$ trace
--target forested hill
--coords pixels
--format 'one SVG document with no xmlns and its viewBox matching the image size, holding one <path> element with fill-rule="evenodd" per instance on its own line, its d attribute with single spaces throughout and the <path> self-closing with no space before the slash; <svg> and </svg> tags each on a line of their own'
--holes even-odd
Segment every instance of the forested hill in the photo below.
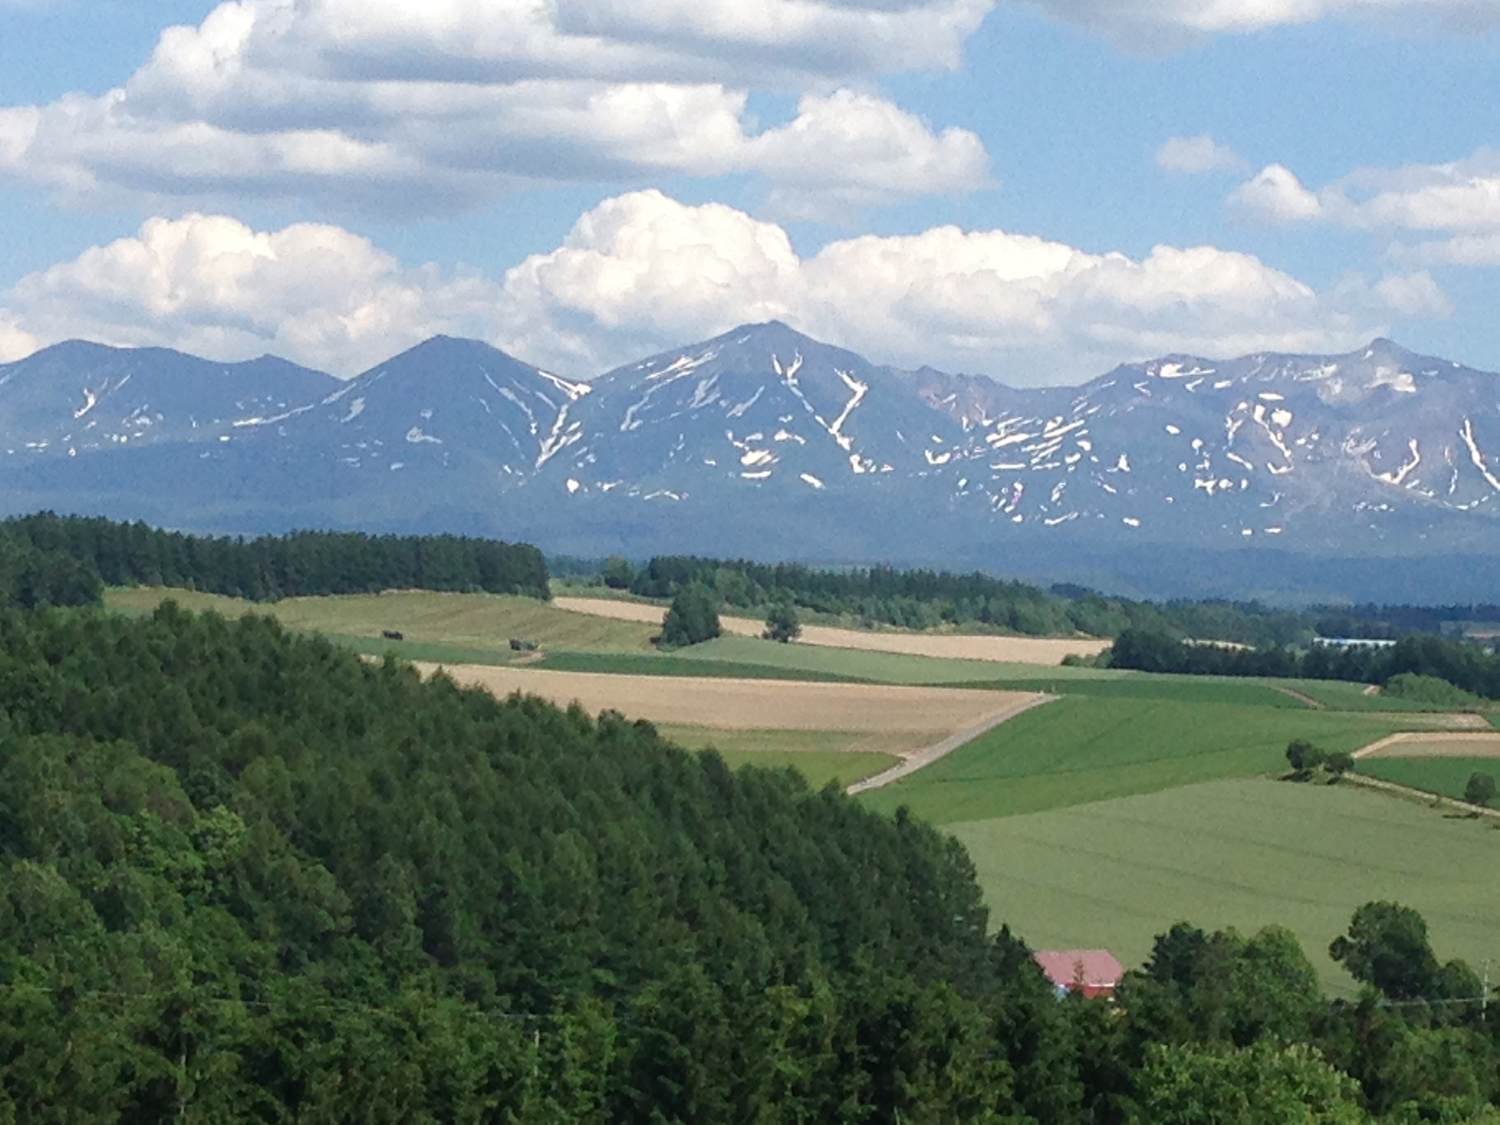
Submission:
<svg viewBox="0 0 1500 1125">
<path fill-rule="evenodd" d="M 927 827 L 867 814 L 837 792 L 807 793 L 790 774 L 731 774 L 716 757 L 695 758 L 660 741 L 650 725 L 458 690 L 444 679 L 422 684 L 408 665 L 369 665 L 320 641 L 283 634 L 271 619 L 194 618 L 169 605 L 140 622 L 95 612 L 0 613 L 0 1120 L 167 1120 L 188 1104 L 192 1120 L 744 1121 L 746 1106 L 782 1106 L 788 1120 L 838 1120 L 838 1106 L 958 1108 L 976 1097 L 1012 1105 L 997 1077 L 1006 1064 L 979 1055 L 987 1003 L 1018 987 L 1050 1006 L 1039 980 L 1018 981 L 985 935 L 987 918 L 962 847 Z"/>
<path fill-rule="evenodd" d="M 793 1123 L 1059 1123 L 1481 1120 L 1500 1090 L 1496 1008 L 1472 1003 L 1480 984 L 1462 964 L 1438 965 L 1418 918 L 1382 903 L 1362 911 L 1334 954 L 1373 989 L 1359 1005 L 1328 1005 L 1296 940 L 1273 928 L 1249 937 L 1174 927 L 1114 1004 L 1054 996 L 1023 945 L 1005 931 L 991 938 L 970 862 L 958 843 L 907 817 L 879 818 L 834 789 L 810 793 L 792 773 L 729 772 L 715 755 L 691 756 L 661 741 L 649 725 L 424 682 L 398 661 L 373 664 L 263 618 L 191 617 L 169 603 L 145 619 L 87 610 L 0 611 L 0 1122 L 200 1122 Z"/>
<path fill-rule="evenodd" d="M 0 521 L 0 605 L 86 605 L 98 600 L 100 585 L 168 585 L 260 601 L 296 596 L 361 593 L 400 588 L 452 591 L 475 590 L 549 598 L 548 573 L 542 553 L 530 545 L 448 535 L 402 536 L 310 531 L 250 539 L 196 536 L 154 529 L 144 524 L 44 513 Z"/>
</svg>

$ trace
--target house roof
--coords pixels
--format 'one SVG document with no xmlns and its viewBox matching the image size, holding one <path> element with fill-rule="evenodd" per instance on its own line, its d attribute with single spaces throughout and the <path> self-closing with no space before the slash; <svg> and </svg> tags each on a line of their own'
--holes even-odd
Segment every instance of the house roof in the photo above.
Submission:
<svg viewBox="0 0 1500 1125">
<path fill-rule="evenodd" d="M 1121 963 L 1107 950 L 1036 951 L 1034 958 L 1054 985 L 1065 988 L 1081 985 L 1088 989 L 1113 989 L 1124 975 L 1125 970 Z"/>
</svg>

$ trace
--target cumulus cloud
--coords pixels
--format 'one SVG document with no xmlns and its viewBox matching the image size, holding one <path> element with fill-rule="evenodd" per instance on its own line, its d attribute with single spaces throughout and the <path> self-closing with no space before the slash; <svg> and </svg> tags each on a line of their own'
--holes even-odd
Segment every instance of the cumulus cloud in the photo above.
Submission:
<svg viewBox="0 0 1500 1125">
<path fill-rule="evenodd" d="M 1229 196 L 1230 213 L 1270 225 L 1319 220 L 1349 229 L 1386 233 L 1442 234 L 1446 237 L 1392 246 L 1393 256 L 1421 264 L 1483 265 L 1500 264 L 1500 152 L 1481 150 L 1468 158 L 1450 163 L 1361 169 L 1314 191 L 1305 187 L 1293 172 L 1280 165 L 1268 166 Z"/>
<path fill-rule="evenodd" d="M 1323 213 L 1322 203 L 1317 195 L 1307 189 L 1291 170 L 1280 164 L 1272 164 L 1262 169 L 1255 177 L 1238 187 L 1230 196 L 1228 202 L 1231 213 L 1240 218 L 1269 225 L 1276 225 L 1318 219 Z"/>
<path fill-rule="evenodd" d="M 480 337 L 530 361 L 581 377 L 748 322 L 776 319 L 886 362 L 985 372 L 1014 382 L 1076 382 L 1123 360 L 1179 351 L 1218 355 L 1270 350 L 1317 351 L 1353 348 L 1401 319 L 1446 316 L 1447 298 L 1427 274 L 1393 275 L 1373 284 L 1352 277 L 1324 293 L 1245 254 L 1208 247 L 1158 247 L 1143 259 L 1096 253 L 1022 234 L 941 227 L 906 236 L 868 235 L 831 242 L 809 257 L 798 255 L 783 227 L 722 204 L 685 205 L 655 190 L 611 198 L 583 215 L 559 247 L 527 258 L 498 280 L 432 267 L 408 268 L 360 236 L 323 224 L 297 224 L 275 232 L 258 232 L 231 218 L 201 215 L 148 221 L 138 233 L 27 277 L 0 298 L 0 355 L 15 356 L 67 337 L 83 336 L 117 344 L 171 346 L 217 358 L 246 358 L 269 351 L 341 374 L 352 374 L 436 333 Z"/>
<path fill-rule="evenodd" d="M 1199 174 L 1228 171 L 1241 171 L 1247 164 L 1230 146 L 1218 143 L 1208 134 L 1188 137 L 1173 137 L 1168 139 L 1156 153 L 1157 164 L 1167 171 L 1180 174 Z"/>
<path fill-rule="evenodd" d="M 799 258 L 781 228 L 720 205 L 689 207 L 653 191 L 613 199 L 583 217 L 559 249 L 527 259 L 504 279 L 506 319 L 497 333 L 520 352 L 574 371 L 595 369 L 753 321 L 779 317 L 809 333 L 890 362 L 976 370 L 1019 381 L 1070 381 L 1090 376 L 1123 359 L 1181 350 L 1215 355 L 1269 350 L 1319 351 L 1353 348 L 1406 315 L 1438 315 L 1431 278 L 1371 286 L 1355 278 L 1324 294 L 1248 255 L 1206 247 L 1159 247 L 1141 261 L 1119 254 L 1096 254 L 1023 234 L 942 227 L 903 237 L 865 236 L 832 242 L 810 258 Z"/>
<path fill-rule="evenodd" d="M 199 26 L 164 30 L 150 59 L 123 86 L 96 97 L 75 92 L 47 105 L 0 108 L 0 173 L 49 185 L 65 203 L 172 198 L 212 207 L 249 198 L 300 199 L 412 216 L 464 209 L 528 184 L 649 180 L 665 174 L 762 176 L 789 212 L 968 190 L 987 182 L 987 157 L 977 136 L 954 127 L 939 132 L 885 99 L 846 88 L 894 70 L 957 65 L 964 39 L 977 27 L 993 0 L 532 0 L 236 0 L 216 7 Z M 804 97 L 794 120 L 757 133 L 744 110 L 750 88 L 798 91 Z"/>
<path fill-rule="evenodd" d="M 1091 376 L 1121 360 L 1181 351 L 1218 355 L 1266 350 L 1321 351 L 1354 347 L 1399 319 L 1447 315 L 1447 298 L 1427 274 L 1394 275 L 1372 285 L 1354 277 L 1323 293 L 1249 255 L 1207 247 L 1158 247 L 1143 259 L 1086 251 L 1027 235 L 944 226 L 907 236 L 864 236 L 832 242 L 810 257 L 799 256 L 783 228 L 722 204 L 684 205 L 654 190 L 612 198 L 582 215 L 560 247 L 525 259 L 498 281 L 430 266 L 410 270 L 369 242 L 337 227 L 310 223 L 259 233 L 230 218 L 199 215 L 149 222 L 136 234 L 25 278 L 0 298 L 0 353 L 14 357 L 42 344 L 81 335 L 116 344 L 163 344 L 227 360 L 270 352 L 347 375 L 438 332 L 484 338 L 526 359 L 582 376 L 749 322 L 776 319 L 888 362 L 982 371 L 1019 382 L 1072 381 Z"/>
<path fill-rule="evenodd" d="M 40 345 L 78 336 L 120 346 L 167 346 L 214 358 L 243 359 L 269 352 L 341 374 L 352 374 L 436 333 L 483 334 L 499 286 L 476 275 L 445 275 L 433 267 L 409 270 L 367 240 L 333 225 L 297 224 L 276 232 L 256 232 L 233 218 L 193 214 L 177 220 L 151 219 L 134 236 L 89 249 L 75 259 L 26 277 L 0 297 L 0 353 L 26 354 Z"/>
<path fill-rule="evenodd" d="M 1386 18 L 1409 22 L 1436 19 L 1455 29 L 1479 33 L 1500 25 L 1500 12 L 1492 0 L 1026 0 L 1052 16 L 1097 31 L 1135 49 L 1153 50 L 1182 45 L 1216 34 L 1248 33 L 1278 26 L 1308 23 L 1327 18 Z"/>
</svg>

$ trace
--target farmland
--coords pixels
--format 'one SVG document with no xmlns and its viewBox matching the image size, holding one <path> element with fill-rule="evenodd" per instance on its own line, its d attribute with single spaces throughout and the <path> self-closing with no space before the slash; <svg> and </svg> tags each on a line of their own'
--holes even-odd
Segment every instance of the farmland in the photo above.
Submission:
<svg viewBox="0 0 1500 1125">
<path fill-rule="evenodd" d="M 917 633 L 889 630 L 857 630 L 819 625 L 805 625 L 800 638 L 805 645 L 943 659 L 1057 665 L 1068 654 L 1091 656 L 1108 649 L 1110 641 L 1087 637 L 1068 639 L 958 633 Z M 660 606 L 611 598 L 561 597 L 554 602 L 558 607 L 575 612 L 621 620 L 659 624 L 665 608 Z M 765 625 L 760 620 L 723 616 L 720 621 L 727 634 L 744 637 L 760 637 Z"/>
<path fill-rule="evenodd" d="M 1039 947 L 1109 946 L 1127 965 L 1143 961 L 1154 935 L 1184 918 L 1204 927 L 1234 926 L 1245 932 L 1276 923 L 1294 930 L 1329 988 L 1348 995 L 1353 982 L 1327 958 L 1327 945 L 1346 928 L 1354 908 L 1367 901 L 1390 898 L 1422 911 L 1440 957 L 1465 957 L 1473 966 L 1500 955 L 1500 839 L 1487 823 L 1445 817 L 1429 809 L 1346 787 L 1299 785 L 1254 779 L 1219 781 L 1040 813 L 973 820 L 949 826 L 972 854 L 996 923 L 1007 922 Z"/>
<path fill-rule="evenodd" d="M 612 710 L 662 723 L 711 727 L 726 730 L 840 731 L 907 736 L 913 749 L 971 727 L 1028 699 L 1021 693 L 964 691 L 957 689 L 835 683 L 594 675 L 480 665 L 444 668 L 461 685 L 482 687 L 500 696 L 516 692 L 548 698 L 564 706 L 576 700 L 591 714 Z M 437 672 L 436 666 L 417 665 L 426 673 Z"/>
<path fill-rule="evenodd" d="M 1210 696 L 1205 701 L 1068 695 L 1057 703 L 1017 717 L 908 779 L 865 798 L 871 806 L 889 811 L 901 805 L 937 824 L 1002 817 L 1156 791 L 1211 780 L 1271 773 L 1286 768 L 1284 750 L 1291 739 L 1307 738 L 1332 751 L 1352 751 L 1395 730 L 1424 723 L 1423 716 L 1357 715 L 1217 702 Z"/>
<path fill-rule="evenodd" d="M 1352 787 L 1300 786 L 1266 781 L 1284 772 L 1286 743 L 1303 737 L 1330 751 L 1355 751 L 1395 735 L 1432 740 L 1435 732 L 1467 726 L 1466 743 L 1402 741 L 1359 763 L 1361 773 L 1455 796 L 1484 762 L 1475 742 L 1486 719 L 1381 696 L 1355 684 L 1151 674 L 811 643 L 778 644 L 758 638 L 759 623 L 744 621 L 711 642 L 664 654 L 650 646 L 661 608 L 619 601 L 615 616 L 516 598 L 474 594 L 389 593 L 253 604 L 186 592 L 171 592 L 186 608 L 271 613 L 290 629 L 318 632 L 368 654 L 391 652 L 503 695 L 516 690 L 654 721 L 664 735 L 688 749 L 714 748 L 731 767 L 795 768 L 812 787 L 860 781 L 1016 702 L 1046 691 L 1062 698 L 1018 716 L 902 780 L 859 797 L 867 807 L 888 813 L 900 806 L 953 832 L 970 850 L 996 923 L 1008 922 L 1035 945 L 1107 946 L 1128 964 L 1140 963 L 1154 935 L 1178 920 L 1251 929 L 1278 921 L 1296 932 L 1330 988 L 1348 993 L 1348 980 L 1326 957 L 1326 946 L 1358 904 L 1374 898 L 1396 898 L 1426 913 L 1441 953 L 1479 959 L 1496 953 L 1485 936 L 1500 919 L 1496 888 L 1477 871 L 1492 870 L 1497 839 L 1481 825 Z M 124 613 L 145 613 L 165 596 L 160 590 L 114 590 L 107 602 Z M 538 641 L 541 651 L 518 667 L 509 637 Z M 380 638 L 386 628 L 403 632 L 400 643 Z"/>
</svg>

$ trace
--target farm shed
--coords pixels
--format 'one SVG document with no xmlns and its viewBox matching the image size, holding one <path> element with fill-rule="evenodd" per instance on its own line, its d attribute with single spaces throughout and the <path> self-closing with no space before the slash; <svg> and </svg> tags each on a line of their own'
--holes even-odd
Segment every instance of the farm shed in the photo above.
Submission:
<svg viewBox="0 0 1500 1125">
<path fill-rule="evenodd" d="M 1086 996 L 1111 996 L 1125 972 L 1120 962 L 1107 950 L 1065 950 L 1061 951 L 1037 951 L 1033 956 L 1060 996 L 1072 991 L 1080 991 Z"/>
</svg>

